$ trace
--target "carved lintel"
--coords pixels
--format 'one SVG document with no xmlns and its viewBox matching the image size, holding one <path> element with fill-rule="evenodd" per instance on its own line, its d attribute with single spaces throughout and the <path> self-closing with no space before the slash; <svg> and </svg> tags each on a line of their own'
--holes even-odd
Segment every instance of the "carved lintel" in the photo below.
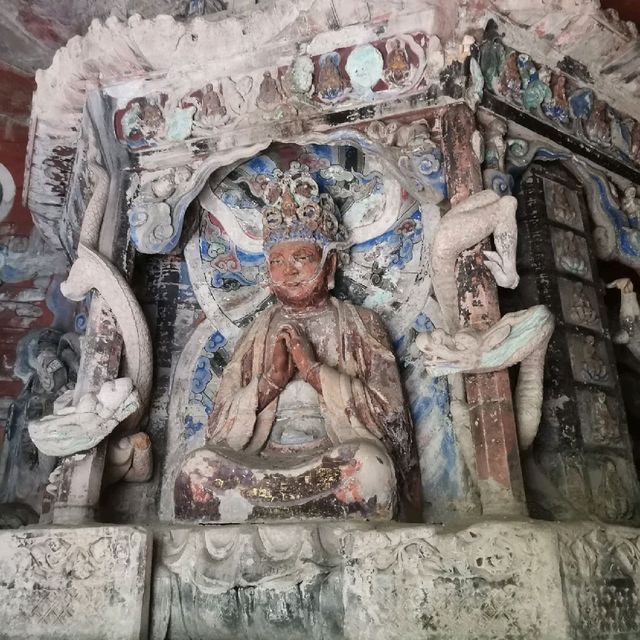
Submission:
<svg viewBox="0 0 640 640">
<path fill-rule="evenodd" d="M 549 141 L 538 139 L 525 139 L 519 135 L 510 137 L 508 141 L 507 164 L 509 171 L 522 172 L 536 160 L 561 162 L 565 169 L 582 183 L 587 196 L 586 200 L 593 225 L 593 236 L 597 258 L 604 260 L 616 261 L 629 266 L 636 270 L 640 270 L 640 231 L 625 208 L 634 207 L 635 203 L 629 202 L 630 187 L 627 188 L 629 195 L 623 197 L 620 204 L 616 188 L 604 172 L 590 162 L 574 155 L 562 147 Z"/>
</svg>

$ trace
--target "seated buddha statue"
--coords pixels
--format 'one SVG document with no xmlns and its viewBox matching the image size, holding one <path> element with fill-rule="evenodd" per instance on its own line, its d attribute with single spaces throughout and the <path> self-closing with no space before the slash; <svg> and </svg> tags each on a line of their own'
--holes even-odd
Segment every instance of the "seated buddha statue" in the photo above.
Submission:
<svg viewBox="0 0 640 640">
<path fill-rule="evenodd" d="M 223 371 L 206 434 L 206 446 L 189 453 L 175 480 L 175 514 L 178 519 L 200 522 L 238 523 L 287 519 L 348 518 L 380 520 L 420 517 L 419 477 L 411 422 L 407 411 L 397 365 L 383 323 L 376 313 L 332 297 L 340 234 L 333 201 L 318 186 L 305 166 L 293 163 L 288 171 L 261 181 L 263 237 L 268 283 L 277 302 L 262 312 L 238 341 L 232 358 Z"/>
</svg>

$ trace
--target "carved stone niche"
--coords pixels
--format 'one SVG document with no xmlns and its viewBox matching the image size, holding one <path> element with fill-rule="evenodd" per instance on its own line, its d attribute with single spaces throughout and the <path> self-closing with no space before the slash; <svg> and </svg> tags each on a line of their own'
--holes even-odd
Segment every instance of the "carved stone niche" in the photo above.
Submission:
<svg viewBox="0 0 640 640">
<path fill-rule="evenodd" d="M 424 267 L 429 244 L 422 230 L 436 224 L 440 214 L 436 203 L 443 199 L 444 187 L 441 142 L 428 131 L 434 127 L 433 114 L 425 113 L 427 118 L 411 127 L 398 122 L 398 133 L 380 128 L 386 136 L 421 135 L 421 149 L 384 148 L 374 137 L 374 128 L 344 130 L 338 135 L 312 136 L 316 144 L 273 145 L 258 155 L 212 174 L 199 195 L 194 210 L 196 223 L 185 247 L 185 260 L 194 294 L 206 316 L 186 344 L 173 375 L 167 432 L 167 472 L 162 481 L 161 516 L 185 519 L 185 509 L 197 498 L 192 487 L 178 490 L 180 470 L 189 454 L 207 443 L 206 439 L 220 381 L 240 341 L 241 329 L 262 321 L 273 310 L 274 297 L 265 285 L 268 275 L 262 241 L 263 216 L 259 183 L 270 179 L 276 183 L 278 174 L 294 166 L 309 166 L 309 176 L 336 205 L 348 261 L 340 266 L 333 297 L 378 312 L 396 346 L 396 358 L 405 364 L 401 376 L 411 406 L 429 402 L 429 382 L 411 352 L 416 322 L 423 317 L 432 316 L 436 306 L 432 297 L 419 298 L 429 276 Z M 262 476 L 255 488 L 246 487 L 232 499 L 225 497 L 208 518 L 223 522 L 232 516 L 224 505 L 244 503 L 250 520 L 268 518 L 268 503 L 280 504 L 276 495 L 290 495 L 281 504 L 277 517 L 290 519 L 327 517 L 348 511 L 347 503 L 332 505 L 326 494 L 334 482 L 342 486 L 335 472 L 323 464 L 321 471 L 286 471 L 282 464 L 276 471 L 260 471 Z M 419 191 L 411 174 L 401 182 L 396 176 L 398 161 L 409 168 L 419 152 L 425 167 Z M 443 418 L 445 406 L 427 416 L 415 412 L 413 426 L 418 434 L 441 429 L 436 414 Z M 305 473 L 326 475 L 327 483 L 321 498 L 313 499 L 313 479 L 304 482 L 305 490 L 296 489 Z M 237 452 L 235 465 L 240 469 L 242 453 Z M 289 442 L 292 457 L 295 441 Z M 424 199 L 422 205 L 411 192 Z"/>
<path fill-rule="evenodd" d="M 615 601 L 634 602 L 639 593 L 637 540 L 634 530 L 610 526 L 539 523 L 512 517 L 526 513 L 508 374 L 488 365 L 480 374 L 430 377 L 414 344 L 417 334 L 443 328 L 485 331 L 500 320 L 495 283 L 485 264 L 484 244 L 437 258 L 446 268 L 447 319 L 433 293 L 431 243 L 444 215 L 482 189 L 482 139 L 471 106 L 482 100 L 483 86 L 474 39 L 456 32 L 456 23 L 477 31 L 491 14 L 530 47 L 538 24 L 563 52 L 566 34 L 603 22 L 600 12 L 583 17 L 586 0 L 561 17 L 562 33 L 546 22 L 542 0 L 512 23 L 502 2 L 488 9 L 468 3 L 279 1 L 242 16 L 178 23 L 168 18 L 94 24 L 86 38 L 73 41 L 39 79 L 33 129 L 29 202 L 47 238 L 112 276 L 93 298 L 74 405 L 125 370 L 137 374 L 146 411 L 134 413 L 134 427 L 147 430 L 156 458 L 150 481 L 100 487 L 113 469 L 113 438 L 63 460 L 55 487 L 54 521 L 74 524 L 3 533 L 0 578 L 0 622 L 12 637 L 61 637 L 78 628 L 90 637 L 139 638 L 425 638 L 570 638 L 592 626 L 604 632 L 637 633 L 638 622 L 631 613 L 614 625 Z M 288 521 L 199 526 L 175 522 L 175 479 L 183 459 L 202 444 L 219 381 L 242 331 L 273 301 L 265 290 L 260 228 L 245 186 L 293 161 L 305 163 L 336 202 L 350 234 L 350 258 L 337 273 L 335 295 L 379 312 L 391 339 L 413 423 L 423 501 L 424 523 L 350 521 L 288 508 Z M 583 345 L 571 362 L 572 374 L 601 377 L 602 394 L 575 400 L 592 428 L 583 434 L 597 444 L 603 437 L 596 417 L 615 410 L 614 387 L 592 361 L 602 354 L 602 341 L 587 342 L 606 326 L 589 292 L 575 313 Z M 584 229 L 567 215 L 549 246 L 572 249 L 556 263 L 569 296 L 581 294 L 572 273 L 583 269 Z M 583 489 L 610 483 L 623 457 L 600 448 L 589 485 L 578 467 L 571 481 Z M 593 562 L 588 553 L 605 536 L 615 550 L 607 562 Z M 498 156 L 492 171 L 504 172 L 504 150 L 497 127 L 490 145 Z M 111 527 L 85 526 L 94 513 L 123 524 Z M 500 275 L 499 254 L 493 252 L 492 272 Z M 116 606 L 136 614 L 116 620 Z M 499 238 L 513 252 L 514 234 Z M 596 273 L 588 251 L 587 276 Z M 491 514 L 512 516 L 492 523 Z M 160 522 L 142 529 L 131 524 Z M 483 513 L 483 523 L 467 524 Z"/>
</svg>

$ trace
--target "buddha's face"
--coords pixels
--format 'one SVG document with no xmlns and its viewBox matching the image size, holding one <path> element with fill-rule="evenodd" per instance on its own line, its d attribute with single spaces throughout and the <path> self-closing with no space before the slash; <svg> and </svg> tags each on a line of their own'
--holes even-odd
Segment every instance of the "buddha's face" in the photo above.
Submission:
<svg viewBox="0 0 640 640">
<path fill-rule="evenodd" d="M 297 308 L 302 308 L 314 306 L 329 296 L 330 284 L 333 280 L 336 266 L 336 256 L 331 254 L 323 265 L 322 254 L 322 248 L 314 242 L 305 240 L 293 240 L 279 243 L 272 248 L 268 256 L 269 276 L 271 289 L 278 300 L 284 305 Z"/>
</svg>

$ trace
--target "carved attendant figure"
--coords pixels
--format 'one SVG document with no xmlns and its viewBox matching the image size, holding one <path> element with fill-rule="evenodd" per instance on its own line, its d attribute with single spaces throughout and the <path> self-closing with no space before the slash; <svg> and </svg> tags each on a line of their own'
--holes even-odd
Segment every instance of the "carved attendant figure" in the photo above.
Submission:
<svg viewBox="0 0 640 640">
<path fill-rule="evenodd" d="M 264 242 L 270 287 L 278 302 L 260 315 L 240 340 L 230 363 L 226 366 L 217 394 L 207 434 L 208 447 L 193 452 L 182 467 L 175 486 L 176 517 L 192 520 L 227 522 L 298 517 L 355 517 L 391 519 L 396 511 L 398 486 L 403 504 L 419 504 L 416 455 L 396 363 L 382 322 L 376 313 L 330 297 L 337 265 L 336 244 L 339 233 L 332 200 L 320 191 L 305 167 L 293 162 L 290 169 L 275 180 L 260 182 L 261 198 L 268 204 L 263 213 Z"/>
</svg>

